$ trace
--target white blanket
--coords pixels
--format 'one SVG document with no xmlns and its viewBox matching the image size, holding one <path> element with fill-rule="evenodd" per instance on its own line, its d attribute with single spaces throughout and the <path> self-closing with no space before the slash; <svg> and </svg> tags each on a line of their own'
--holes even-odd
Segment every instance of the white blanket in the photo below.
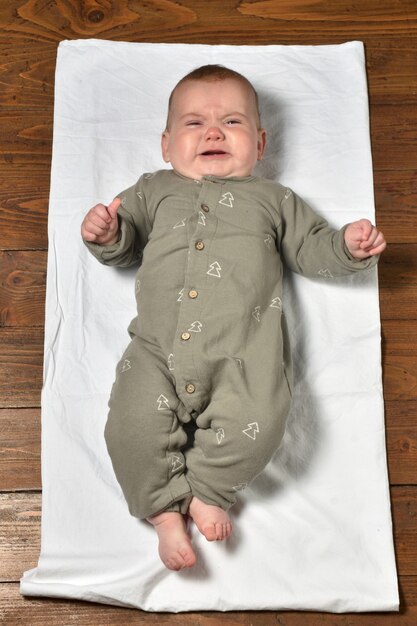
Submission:
<svg viewBox="0 0 417 626">
<path fill-rule="evenodd" d="M 242 494 L 239 504 L 231 511 L 236 532 L 225 543 L 208 543 L 193 527 L 192 534 L 199 561 L 194 569 L 178 573 L 165 570 L 157 554 L 156 534 L 149 524 L 130 517 L 102 440 L 109 394 L 116 364 L 128 342 L 127 325 L 135 314 L 134 271 L 101 266 L 82 244 L 79 232 L 84 213 L 97 202 L 109 202 L 117 192 L 134 183 L 142 172 L 167 167 L 160 156 L 159 139 L 164 126 L 168 94 L 179 78 L 200 64 L 219 63 L 243 72 L 258 89 L 269 140 L 268 154 L 259 172 L 290 186 L 336 227 L 360 217 L 374 218 L 367 92 L 363 47 L 359 42 L 328 46 L 224 46 L 126 43 L 87 40 L 61 42 L 58 52 L 49 229 L 49 244 L 42 427 L 43 502 L 42 548 L 38 567 L 24 574 L 20 590 L 26 595 L 67 597 L 135 607 L 151 611 L 303 609 L 339 612 L 398 610 L 398 596 L 387 477 L 381 378 L 378 291 L 375 270 L 338 281 L 313 281 L 291 274 L 286 279 L 285 308 L 290 327 L 295 365 L 295 399 L 283 445 L 261 476 Z"/>
</svg>

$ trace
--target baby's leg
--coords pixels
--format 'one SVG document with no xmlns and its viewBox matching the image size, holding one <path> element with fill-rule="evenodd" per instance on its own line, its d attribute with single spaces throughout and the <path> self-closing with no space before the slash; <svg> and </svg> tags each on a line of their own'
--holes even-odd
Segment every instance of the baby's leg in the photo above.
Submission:
<svg viewBox="0 0 417 626">
<path fill-rule="evenodd" d="M 159 554 L 161 559 L 165 566 L 169 569 L 178 571 L 184 568 L 189 568 L 194 566 L 196 561 L 196 557 L 192 547 L 190 539 L 186 531 L 186 527 L 183 515 L 178 512 L 163 512 L 147 519 L 154 527 L 157 532 L 159 540 Z"/>
<path fill-rule="evenodd" d="M 230 372 L 226 371 L 217 372 L 220 383 L 214 386 L 209 403 L 196 418 L 196 427 L 194 445 L 186 451 L 187 479 L 194 497 L 189 508 L 189 513 L 205 536 L 215 539 L 217 531 L 221 538 L 230 534 L 231 528 L 226 511 L 236 502 L 238 494 L 262 471 L 276 450 L 281 440 L 290 402 L 289 389 L 285 379 L 280 385 L 278 375 L 273 377 L 269 385 L 262 387 L 261 381 L 257 381 L 262 393 L 259 395 L 256 384 L 254 391 L 245 382 L 240 381 L 237 375 L 233 378 Z M 204 513 L 200 513 L 202 507 L 198 500 L 213 505 L 214 515 L 207 507 Z M 210 531 L 204 518 L 209 520 Z M 236 371 L 241 368 L 236 363 Z M 212 529 L 217 527 L 218 531 Z"/>
<path fill-rule="evenodd" d="M 199 531 L 205 536 L 208 541 L 218 541 L 223 540 L 230 536 L 232 529 L 232 523 L 226 511 L 217 506 L 211 505 L 205 503 L 197 497 L 193 497 L 189 507 L 189 514 L 195 523 Z"/>
<path fill-rule="evenodd" d="M 174 503 L 184 503 L 183 508 L 169 509 L 185 513 L 192 492 L 185 476 L 185 461 L 182 451 L 183 446 L 187 443 L 187 436 L 177 413 L 179 406 L 179 400 L 174 389 L 167 365 L 150 345 L 143 341 L 139 337 L 135 337 L 125 352 L 117 368 L 117 374 L 109 402 L 109 413 L 105 431 L 105 438 L 117 480 L 121 486 L 132 515 L 141 519 L 148 518 L 162 511 L 166 511 Z"/>
</svg>

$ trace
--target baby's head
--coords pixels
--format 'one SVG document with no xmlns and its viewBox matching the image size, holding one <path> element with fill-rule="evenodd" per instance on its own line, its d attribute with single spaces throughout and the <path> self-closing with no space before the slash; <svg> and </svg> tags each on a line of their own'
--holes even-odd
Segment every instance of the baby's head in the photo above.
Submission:
<svg viewBox="0 0 417 626">
<path fill-rule="evenodd" d="M 264 153 L 266 136 L 265 131 L 261 128 L 257 94 L 250 82 L 239 73 L 219 65 L 206 65 L 195 70 L 181 79 L 170 95 L 167 125 L 162 137 L 162 152 L 164 160 L 171 163 L 174 169 L 179 173 L 192 179 L 200 179 L 205 175 L 213 175 L 222 177 L 249 176 Z"/>
</svg>

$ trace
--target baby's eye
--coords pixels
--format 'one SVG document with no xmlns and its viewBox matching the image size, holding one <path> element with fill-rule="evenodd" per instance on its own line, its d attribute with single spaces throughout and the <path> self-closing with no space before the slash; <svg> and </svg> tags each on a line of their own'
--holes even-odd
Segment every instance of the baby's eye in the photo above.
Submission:
<svg viewBox="0 0 417 626">
<path fill-rule="evenodd" d="M 226 125 L 231 126 L 235 125 L 240 124 L 240 120 L 236 119 L 229 119 L 231 120 L 226 120 Z"/>
<path fill-rule="evenodd" d="M 186 126 L 197 126 L 201 125 L 201 122 L 197 120 L 191 120 L 187 122 L 186 121 Z"/>
</svg>

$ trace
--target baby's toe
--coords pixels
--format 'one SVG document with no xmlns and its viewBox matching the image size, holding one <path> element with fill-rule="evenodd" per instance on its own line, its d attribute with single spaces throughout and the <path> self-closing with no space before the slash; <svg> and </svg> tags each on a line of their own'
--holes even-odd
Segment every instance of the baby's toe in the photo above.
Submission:
<svg viewBox="0 0 417 626">
<path fill-rule="evenodd" d="M 216 541 L 217 539 L 217 525 L 213 523 L 207 526 L 203 529 L 203 533 L 207 541 Z"/>
<path fill-rule="evenodd" d="M 196 556 L 192 550 L 185 548 L 181 550 L 180 550 L 179 554 L 182 561 L 182 568 L 187 567 L 185 568 L 190 568 L 194 566 L 196 562 Z"/>
<path fill-rule="evenodd" d="M 169 569 L 174 571 L 178 571 L 182 569 L 184 567 L 184 563 L 182 559 L 177 557 L 178 556 L 173 556 L 163 560 L 165 566 Z"/>
</svg>

